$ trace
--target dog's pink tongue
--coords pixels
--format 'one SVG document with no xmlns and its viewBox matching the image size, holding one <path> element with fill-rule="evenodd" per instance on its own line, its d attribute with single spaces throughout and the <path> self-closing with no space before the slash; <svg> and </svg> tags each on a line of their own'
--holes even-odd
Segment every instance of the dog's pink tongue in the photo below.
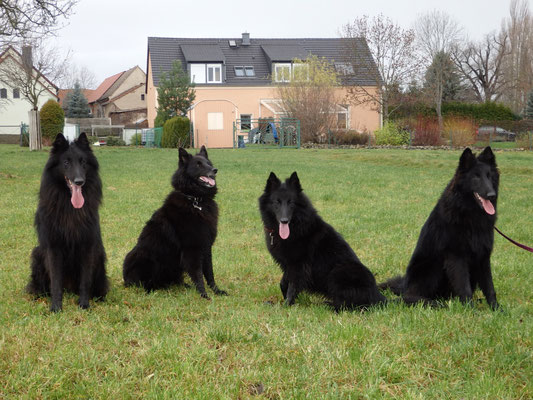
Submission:
<svg viewBox="0 0 533 400">
<path fill-rule="evenodd" d="M 490 200 L 480 197 L 482 205 L 487 214 L 492 215 L 496 214 L 495 213 L 495 210 L 493 205 Z"/>
<path fill-rule="evenodd" d="M 280 223 L 279 226 L 279 236 L 284 240 L 288 238 L 290 234 L 289 224 L 288 223 L 284 224 L 285 223 Z"/>
<path fill-rule="evenodd" d="M 215 186 L 215 180 L 211 178 L 206 176 L 203 176 L 199 178 L 204 181 L 205 182 L 206 182 L 211 186 Z"/>
<path fill-rule="evenodd" d="M 82 194 L 82 187 L 74 184 L 72 185 L 71 202 L 73 206 L 73 207 L 78 209 L 82 207 L 84 204 L 84 198 Z"/>
</svg>

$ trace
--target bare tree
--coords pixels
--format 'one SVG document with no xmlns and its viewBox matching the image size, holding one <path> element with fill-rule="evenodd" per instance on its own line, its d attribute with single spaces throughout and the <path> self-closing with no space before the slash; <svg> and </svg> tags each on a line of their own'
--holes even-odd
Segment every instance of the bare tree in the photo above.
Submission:
<svg viewBox="0 0 533 400">
<path fill-rule="evenodd" d="M 85 66 L 78 66 L 74 64 L 70 64 L 66 70 L 64 77 L 56 83 L 60 87 L 65 89 L 69 89 L 74 88 L 75 84 L 78 83 L 82 89 L 95 89 L 97 85 L 97 82 L 95 74 Z"/>
<path fill-rule="evenodd" d="M 348 89 L 348 98 L 354 105 L 365 104 L 370 104 L 387 119 L 399 105 L 391 108 L 394 99 L 401 88 L 411 82 L 417 71 L 419 64 L 419 59 L 415 46 L 415 32 L 411 29 L 404 30 L 390 19 L 381 14 L 371 19 L 367 16 L 360 17 L 342 27 L 340 35 L 346 39 L 346 57 L 345 61 L 351 64 L 354 77 L 364 77 L 363 83 L 356 83 Z M 363 56 L 369 50 L 374 60 L 370 60 Z M 365 80 L 375 83 L 369 86 Z"/>
<path fill-rule="evenodd" d="M 503 68 L 505 80 L 507 83 L 506 90 L 502 96 L 502 100 L 511 107 L 514 112 L 518 114 L 524 111 L 528 99 L 528 95 L 533 87 L 533 17 L 529 8 L 529 2 L 525 0 L 512 0 L 510 4 L 510 13 L 509 18 L 504 21 L 502 25 L 502 30 L 508 35 L 509 41 L 509 54 L 503 61 Z"/>
<path fill-rule="evenodd" d="M 71 15 L 78 0 L 2 0 L 0 3 L 0 45 L 10 44 L 17 40 L 33 38 L 42 38 L 47 35 L 52 34 L 58 29 L 62 27 L 61 20 Z"/>
<path fill-rule="evenodd" d="M 462 29 L 456 21 L 445 12 L 435 10 L 419 17 L 415 23 L 415 28 L 417 36 L 416 40 L 419 47 L 422 51 L 424 62 L 428 69 L 431 65 L 432 84 L 428 87 L 429 92 L 428 94 L 435 106 L 440 130 L 442 132 L 443 124 L 441 111 L 445 85 L 447 79 L 450 74 L 449 55 L 452 49 L 459 40 L 462 34 Z"/>
<path fill-rule="evenodd" d="M 509 54 L 508 37 L 506 32 L 501 32 L 500 34 L 492 33 L 485 36 L 484 39 L 478 42 L 470 42 L 465 45 L 456 47 L 452 54 L 452 59 L 465 78 L 470 84 L 479 102 L 492 101 L 496 101 L 500 98 L 507 83 L 505 79 L 503 67 L 505 57 Z"/>
<path fill-rule="evenodd" d="M 277 87 L 277 95 L 281 102 L 281 107 L 289 117 L 300 120 L 300 125 L 302 140 L 316 142 L 320 141 L 335 124 L 337 115 L 335 111 L 340 100 L 337 94 L 338 85 L 336 73 L 333 67 L 327 60 L 310 55 L 306 60 L 293 60 L 290 81 L 286 83 L 280 83 Z"/>
<path fill-rule="evenodd" d="M 30 46 L 25 46 L 21 53 L 10 46 L 4 53 L 4 58 L 0 66 L 0 81 L 7 86 L 19 89 L 21 97 L 26 99 L 31 106 L 30 122 L 33 121 L 30 125 L 30 150 L 37 150 L 42 148 L 38 118 L 38 112 L 39 102 L 43 95 L 47 92 L 57 95 L 57 88 L 53 82 L 61 79 L 65 72 L 65 69 L 68 64 L 67 59 L 59 56 L 59 52 L 55 49 L 48 49 L 43 46 L 33 48 Z"/>
</svg>

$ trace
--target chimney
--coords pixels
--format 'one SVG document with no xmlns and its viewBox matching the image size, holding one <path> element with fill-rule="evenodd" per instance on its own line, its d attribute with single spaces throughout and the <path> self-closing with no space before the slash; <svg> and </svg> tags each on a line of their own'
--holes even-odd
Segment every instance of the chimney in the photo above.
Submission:
<svg viewBox="0 0 533 400">
<path fill-rule="evenodd" d="M 250 45 L 250 34 L 248 33 L 242 33 L 242 41 L 241 45 L 246 46 Z"/>
<path fill-rule="evenodd" d="M 32 47 L 30 46 L 23 46 L 22 49 L 22 61 L 24 68 L 26 72 L 31 72 L 33 66 L 32 53 Z"/>
</svg>

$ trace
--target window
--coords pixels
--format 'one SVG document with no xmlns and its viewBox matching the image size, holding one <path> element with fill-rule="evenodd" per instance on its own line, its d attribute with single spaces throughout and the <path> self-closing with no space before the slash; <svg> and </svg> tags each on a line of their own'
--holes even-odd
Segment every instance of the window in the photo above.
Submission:
<svg viewBox="0 0 533 400">
<path fill-rule="evenodd" d="M 244 67 L 245 75 L 248 77 L 254 77 L 255 75 L 254 67 L 252 66 L 246 66 Z"/>
<path fill-rule="evenodd" d="M 208 130 L 223 130 L 223 114 L 222 112 L 219 112 L 215 113 L 209 113 L 207 114 L 208 118 Z"/>
<path fill-rule="evenodd" d="M 293 79 L 297 81 L 305 81 L 309 80 L 309 65 L 308 65 L 304 63 L 296 63 L 292 65 L 292 67 Z"/>
<path fill-rule="evenodd" d="M 14 88 L 13 91 L 13 98 L 18 98 L 16 99 L 20 98 L 20 89 L 16 88 Z"/>
<path fill-rule="evenodd" d="M 335 63 L 335 68 L 337 73 L 343 75 L 350 75 L 354 74 L 354 69 L 352 64 L 348 63 Z"/>
<path fill-rule="evenodd" d="M 7 98 L 7 89 L 3 88 L 1 89 L 0 90 L 0 98 L 4 98 L 3 99 Z"/>
<path fill-rule="evenodd" d="M 337 113 L 337 129 L 341 129 L 344 130 L 349 129 L 349 122 L 348 118 L 349 110 L 349 106 L 347 105 L 339 105 L 336 107 Z"/>
<path fill-rule="evenodd" d="M 145 94 L 141 94 L 141 101 L 144 101 L 145 99 Z"/>
<path fill-rule="evenodd" d="M 241 114 L 240 119 L 240 127 L 241 131 L 246 130 L 250 130 L 251 128 L 251 121 L 252 115 L 248 114 Z"/>
<path fill-rule="evenodd" d="M 204 84 L 206 83 L 206 77 L 205 64 L 190 64 L 191 83 L 195 83 Z"/>
<path fill-rule="evenodd" d="M 274 78 L 276 82 L 288 82 L 290 81 L 291 71 L 291 64 L 289 63 L 283 63 L 285 64 L 277 63 L 279 64 L 274 64 Z"/>
<path fill-rule="evenodd" d="M 207 83 L 221 83 L 222 81 L 222 69 L 221 64 L 207 64 Z"/>
<path fill-rule="evenodd" d="M 234 68 L 236 77 L 255 77 L 255 73 L 254 68 L 253 66 L 235 66 Z"/>
</svg>

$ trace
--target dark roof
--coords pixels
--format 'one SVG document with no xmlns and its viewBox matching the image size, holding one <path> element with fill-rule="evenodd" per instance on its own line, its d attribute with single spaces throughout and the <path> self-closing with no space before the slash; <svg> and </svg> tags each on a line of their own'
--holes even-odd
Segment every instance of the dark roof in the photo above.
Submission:
<svg viewBox="0 0 533 400">
<path fill-rule="evenodd" d="M 219 46 L 214 44 L 200 44 L 196 45 L 192 44 L 184 44 L 180 46 L 185 59 L 188 63 L 201 62 L 225 62 L 225 58 Z"/>
<path fill-rule="evenodd" d="M 148 37 L 148 55 L 151 59 L 154 85 L 158 86 L 160 73 L 169 71 L 174 60 L 179 60 L 184 68 L 191 62 L 222 62 L 225 66 L 225 77 L 224 84 L 232 86 L 267 86 L 272 84 L 271 75 L 271 62 L 288 62 L 295 58 L 306 58 L 310 53 L 319 57 L 324 57 L 332 62 L 347 62 L 346 53 L 355 54 L 356 58 L 353 63 L 355 70 L 353 76 L 348 77 L 341 77 L 343 84 L 354 84 L 372 86 L 376 86 L 376 67 L 365 40 L 357 37 L 354 42 L 347 43 L 348 39 L 334 38 L 314 39 L 310 38 L 294 39 L 260 39 L 250 38 L 250 45 L 242 45 L 242 38 L 222 38 L 216 39 Z M 255 77 L 236 77 L 234 66 L 254 66 Z M 236 42 L 237 46 L 230 46 L 229 40 Z M 355 44 L 356 51 L 348 51 L 348 45 L 352 50 Z M 219 58 L 214 61 L 213 57 Z"/>
<path fill-rule="evenodd" d="M 310 51 L 306 50 L 300 45 L 290 45 L 274 44 L 268 45 L 266 44 L 261 46 L 261 47 L 270 61 L 271 62 L 289 62 L 296 58 L 304 60 L 309 55 Z"/>
</svg>

